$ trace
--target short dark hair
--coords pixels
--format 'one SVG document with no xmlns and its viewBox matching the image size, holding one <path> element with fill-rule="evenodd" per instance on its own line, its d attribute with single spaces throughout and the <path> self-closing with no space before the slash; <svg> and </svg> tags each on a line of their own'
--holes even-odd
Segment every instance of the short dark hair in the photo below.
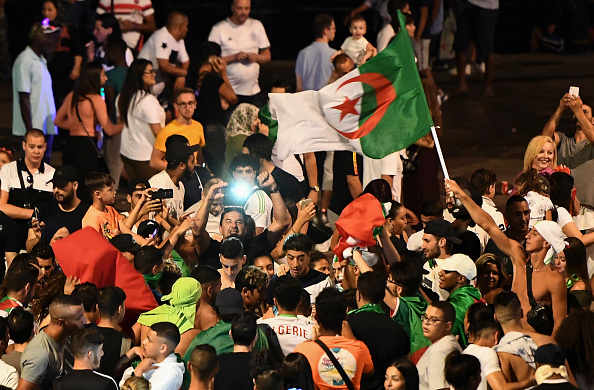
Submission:
<svg viewBox="0 0 594 390">
<path fill-rule="evenodd" d="M 263 257 L 269 258 L 271 262 L 274 263 L 274 260 L 272 256 L 268 250 L 267 252 L 267 250 L 257 246 L 254 248 L 253 244 L 251 250 L 247 253 L 246 258 L 246 264 L 249 265 L 254 265 L 256 259 Z"/>
<path fill-rule="evenodd" d="M 238 167 L 251 167 L 256 173 L 259 169 L 259 164 L 257 160 L 251 155 L 245 154 L 239 154 L 234 157 L 229 164 L 229 169 L 232 174 Z"/>
<path fill-rule="evenodd" d="M 429 217 L 439 217 L 443 216 L 443 212 L 444 208 L 440 200 L 436 199 L 428 199 L 421 204 L 421 215 Z"/>
<path fill-rule="evenodd" d="M 194 269 L 192 270 L 190 276 L 198 281 L 202 285 L 210 283 L 221 279 L 221 275 L 219 271 L 213 267 L 208 265 L 199 265 Z"/>
<path fill-rule="evenodd" d="M 236 315 L 232 322 L 231 329 L 231 336 L 235 345 L 247 346 L 251 345 L 256 337 L 257 330 L 256 317 L 251 313 L 246 311 Z"/>
<path fill-rule="evenodd" d="M 114 179 L 109 175 L 105 173 L 99 172 L 94 172 L 85 178 L 85 184 L 92 199 L 93 199 L 95 191 L 99 191 L 103 190 L 103 188 L 111 186 L 115 184 Z"/>
<path fill-rule="evenodd" d="M 456 319 L 456 314 L 454 306 L 449 302 L 447 301 L 434 301 L 429 305 L 441 311 L 444 317 L 444 321 L 454 323 Z"/>
<path fill-rule="evenodd" d="M 302 297 L 302 289 L 301 284 L 298 279 L 288 275 L 284 275 L 277 278 L 274 285 L 274 298 L 276 298 L 278 305 L 285 310 L 292 311 L 296 309 L 300 302 Z"/>
<path fill-rule="evenodd" d="M 9 269 L 17 265 L 24 264 L 32 264 L 38 266 L 40 266 L 36 257 L 29 253 L 19 253 L 12 261 L 10 266 Z"/>
<path fill-rule="evenodd" d="M 511 196 L 510 197 L 506 202 L 506 212 L 513 204 L 518 203 L 527 202 L 527 200 L 522 196 L 516 194 Z"/>
<path fill-rule="evenodd" d="M 220 217 L 220 226 L 222 226 L 222 222 L 227 214 L 231 212 L 239 212 L 242 217 L 245 223 L 247 223 L 248 217 L 243 207 L 233 206 L 226 206 L 228 207 L 224 207 Z"/>
<path fill-rule="evenodd" d="M 39 269 L 35 264 L 22 262 L 20 263 L 15 263 L 11 264 L 4 279 L 2 290 L 7 293 L 20 291 L 29 283 L 32 287 L 36 284 L 40 273 Z"/>
<path fill-rule="evenodd" d="M 112 28 L 112 34 L 110 34 L 109 38 L 121 38 L 122 35 L 119 23 L 116 17 L 111 13 L 104 13 L 102 14 L 97 14 L 95 20 L 101 22 L 101 26 L 105 29 Z"/>
<path fill-rule="evenodd" d="M 486 195 L 490 186 L 496 184 L 496 175 L 493 171 L 486 169 L 482 168 L 475 171 L 472 175 L 470 180 L 471 186 L 481 193 L 481 195 Z"/>
<path fill-rule="evenodd" d="M 316 308 L 316 312 L 315 316 L 318 323 L 325 328 L 340 334 L 343 320 L 346 318 L 347 304 L 346 298 L 340 291 L 334 287 L 325 287 L 318 295 L 315 302 Z"/>
<path fill-rule="evenodd" d="M 317 263 L 322 260 L 326 260 L 330 263 L 327 258 L 326 255 L 319 251 L 314 250 L 310 252 L 309 257 L 310 255 L 309 262 L 309 266 L 310 268 L 314 268 Z"/>
<path fill-rule="evenodd" d="M 97 307 L 99 296 L 99 290 L 96 285 L 90 282 L 86 282 L 75 286 L 74 290 L 72 295 L 80 300 L 83 304 L 85 312 L 90 312 Z"/>
<path fill-rule="evenodd" d="M 290 93 L 294 92 L 294 89 L 292 85 L 285 79 L 278 79 L 273 82 L 272 87 L 273 88 L 284 88 L 286 93 Z"/>
<path fill-rule="evenodd" d="M 494 297 L 493 302 L 493 306 L 497 315 L 498 322 L 505 321 L 518 318 L 521 312 L 521 303 L 516 293 L 511 291 L 507 291 L 503 290 Z"/>
<path fill-rule="evenodd" d="M 357 289 L 362 297 L 366 300 L 370 301 L 371 303 L 378 304 L 382 302 L 384 298 L 385 294 L 386 278 L 381 274 L 375 271 L 369 271 L 361 274 L 360 275 L 357 280 Z"/>
<path fill-rule="evenodd" d="M 55 255 L 52 246 L 47 243 L 39 241 L 31 250 L 31 255 L 45 260 L 50 259 L 52 259 L 52 261 L 55 261 Z"/>
<path fill-rule="evenodd" d="M 247 137 L 242 145 L 249 150 L 249 154 L 257 159 L 263 159 L 267 161 L 271 161 L 272 155 L 273 143 L 271 139 L 263 134 L 259 133 L 255 133 Z"/>
<path fill-rule="evenodd" d="M 257 375 L 254 379 L 256 386 L 258 390 L 283 390 L 284 388 L 283 376 L 276 370 L 265 370 Z"/>
<path fill-rule="evenodd" d="M 83 358 L 89 351 L 98 347 L 104 343 L 104 337 L 100 331 L 93 327 L 83 327 L 73 335 L 72 344 L 72 352 L 75 358 Z"/>
<path fill-rule="evenodd" d="M 163 262 L 162 256 L 163 256 L 162 252 L 154 246 L 143 246 L 134 257 L 134 268 L 142 274 L 149 274 L 152 270 L 154 266 L 160 266 Z"/>
<path fill-rule="evenodd" d="M 362 15 L 358 14 L 352 17 L 350 21 L 351 25 L 354 22 L 361 21 L 366 22 L 365 18 Z"/>
<path fill-rule="evenodd" d="M 240 292 L 245 288 L 250 291 L 257 290 L 265 288 L 268 282 L 268 274 L 261 270 L 261 269 L 254 266 L 243 267 L 238 273 L 235 280 L 235 288 Z"/>
<path fill-rule="evenodd" d="M 201 381 L 207 380 L 212 376 L 219 364 L 217 354 L 215 348 L 208 344 L 201 344 L 196 346 L 194 350 L 192 351 L 190 359 L 192 371 L 196 373 L 198 377 Z"/>
<path fill-rule="evenodd" d="M 123 289 L 119 287 L 115 286 L 107 286 L 100 289 L 99 293 L 98 302 L 98 307 L 102 317 L 114 318 L 118 312 L 120 306 L 124 305 L 126 299 L 126 295 Z"/>
<path fill-rule="evenodd" d="M 402 296 L 413 296 L 417 293 L 422 281 L 423 276 L 421 268 L 409 260 L 392 263 L 390 266 L 390 273 L 393 282 L 402 288 Z"/>
<path fill-rule="evenodd" d="M 7 318 L 4 317 L 0 317 L 0 340 L 8 340 L 9 335 L 8 326 L 8 322 Z"/>
<path fill-rule="evenodd" d="M 182 88 L 179 88 L 175 90 L 174 97 L 174 102 L 177 103 L 177 101 L 180 95 L 185 94 L 191 94 L 195 96 L 195 92 L 194 89 L 186 87 Z"/>
<path fill-rule="evenodd" d="M 456 389 L 464 389 L 469 388 L 468 385 L 469 381 L 477 377 L 480 377 L 481 371 L 480 361 L 474 356 L 469 354 L 464 354 L 457 350 L 453 350 L 446 358 L 444 371 L 446 380 Z"/>
<path fill-rule="evenodd" d="M 231 259 L 236 259 L 244 256 L 244 250 L 242 242 L 238 238 L 234 237 L 229 237 L 221 243 L 220 253 L 224 258 Z"/>
<path fill-rule="evenodd" d="M 352 61 L 352 60 L 348 55 L 344 53 L 339 53 L 341 54 L 336 55 L 332 62 L 335 69 L 338 65 L 339 65 L 344 63 L 348 61 Z"/>
<path fill-rule="evenodd" d="M 484 303 L 474 303 L 468 308 L 467 315 L 469 326 L 468 333 L 480 337 L 484 335 L 493 334 L 496 330 L 501 332 L 501 328 L 494 318 L 494 308 Z"/>
<path fill-rule="evenodd" d="M 8 320 L 7 324 L 10 337 L 16 344 L 22 344 L 28 341 L 32 337 L 34 328 L 34 319 L 33 314 L 20 307 L 17 307 L 12 309 L 8 316 Z"/>
<path fill-rule="evenodd" d="M 27 138 L 31 136 L 31 137 L 36 138 L 43 137 L 45 142 L 46 141 L 46 137 L 44 133 L 40 130 L 35 128 L 32 128 L 27 130 L 23 138 L 23 141 L 26 142 Z"/>
<path fill-rule="evenodd" d="M 315 38 L 319 38 L 323 37 L 325 29 L 329 28 L 334 20 L 332 16 L 324 13 L 325 14 L 320 14 L 315 16 L 312 27 L 312 31 Z"/>
<path fill-rule="evenodd" d="M 311 313 L 311 295 L 308 291 L 303 288 L 301 290 L 301 301 L 299 305 L 299 312 L 304 315 L 304 316 L 309 317 Z"/>
<path fill-rule="evenodd" d="M 169 348 L 171 353 L 176 348 L 180 341 L 180 337 L 179 328 L 174 324 L 170 322 L 159 322 L 150 326 L 151 330 L 156 331 L 157 336 L 163 339 Z"/>
<path fill-rule="evenodd" d="M 289 235 L 285 240 L 283 244 L 283 251 L 291 250 L 304 252 L 308 254 L 313 248 L 313 242 L 310 237 L 304 234 L 300 233 L 296 233 Z"/>
</svg>

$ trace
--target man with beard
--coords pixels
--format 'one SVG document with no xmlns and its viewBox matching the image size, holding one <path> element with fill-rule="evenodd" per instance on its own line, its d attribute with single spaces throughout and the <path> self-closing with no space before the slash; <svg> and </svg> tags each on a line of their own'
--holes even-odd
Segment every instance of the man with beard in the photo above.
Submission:
<svg viewBox="0 0 594 390">
<path fill-rule="evenodd" d="M 72 342 L 72 350 L 74 357 L 74 362 L 73 371 L 65 375 L 54 380 L 53 387 L 65 390 L 85 388 L 91 390 L 107 390 L 118 389 L 117 385 L 113 378 L 95 371 L 99 368 L 101 358 L 104 354 L 103 350 L 104 336 L 95 328 L 90 327 L 88 328 L 83 328 L 74 334 Z"/>
<path fill-rule="evenodd" d="M 162 189 L 169 189 L 173 190 L 173 198 L 165 199 L 165 203 L 169 209 L 169 213 L 172 218 L 179 219 L 184 210 L 184 203 L 185 189 L 181 179 L 190 179 L 193 172 L 195 161 L 195 157 L 194 153 L 201 147 L 198 145 L 190 146 L 185 143 L 176 141 L 168 145 L 165 155 L 167 163 L 167 168 L 149 179 L 151 187 Z"/>
<path fill-rule="evenodd" d="M 53 241 L 55 236 L 63 233 L 68 234 L 80 229 L 82 224 L 82 219 L 90 206 L 79 199 L 77 195 L 78 184 L 78 173 L 76 169 L 69 165 L 64 165 L 55 169 L 52 181 L 53 185 L 53 199 L 38 205 L 38 216 L 33 215 L 32 226 L 28 231 L 28 235 L 26 247 L 29 252 L 39 241 L 49 243 Z M 67 229 L 67 232 L 63 232 L 63 228 Z"/>
</svg>

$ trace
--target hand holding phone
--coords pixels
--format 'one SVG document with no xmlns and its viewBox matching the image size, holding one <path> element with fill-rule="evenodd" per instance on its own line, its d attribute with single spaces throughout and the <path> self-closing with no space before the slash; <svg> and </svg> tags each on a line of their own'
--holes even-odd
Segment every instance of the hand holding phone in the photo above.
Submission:
<svg viewBox="0 0 594 390">
<path fill-rule="evenodd" d="M 569 95 L 577 97 L 579 96 L 579 87 L 574 86 L 570 86 L 569 91 Z"/>
</svg>

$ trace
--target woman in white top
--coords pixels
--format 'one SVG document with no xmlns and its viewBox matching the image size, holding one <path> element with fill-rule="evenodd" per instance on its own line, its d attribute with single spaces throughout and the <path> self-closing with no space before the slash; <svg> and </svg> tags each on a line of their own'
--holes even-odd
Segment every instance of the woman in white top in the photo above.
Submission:
<svg viewBox="0 0 594 390">
<path fill-rule="evenodd" d="M 116 103 L 118 115 L 124 124 L 120 151 L 126 172 L 132 180 L 137 179 L 147 180 L 159 172 L 149 166 L 150 159 L 156 135 L 160 132 L 165 125 L 165 112 L 154 95 L 151 94 L 151 89 L 155 82 L 155 72 L 150 61 L 143 59 L 137 59 L 131 64 Z"/>
</svg>

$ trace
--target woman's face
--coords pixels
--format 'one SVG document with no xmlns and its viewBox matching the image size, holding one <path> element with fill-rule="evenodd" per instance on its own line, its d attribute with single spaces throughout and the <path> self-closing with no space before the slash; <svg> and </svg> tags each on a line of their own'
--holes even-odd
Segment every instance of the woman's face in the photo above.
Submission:
<svg viewBox="0 0 594 390">
<path fill-rule="evenodd" d="M 539 172 L 549 167 L 553 164 L 555 153 L 555 147 L 549 142 L 545 143 L 540 151 L 537 155 L 532 164 L 532 168 L 536 169 Z"/>
<path fill-rule="evenodd" d="M 43 18 L 48 18 L 52 23 L 57 17 L 58 13 L 54 3 L 50 2 L 51 1 L 47 1 L 43 3 L 42 10 L 42 14 Z"/>
<path fill-rule="evenodd" d="M 145 86 L 150 87 L 156 84 L 155 78 L 156 74 L 156 73 L 151 64 L 149 64 L 145 69 L 143 76 L 143 82 Z"/>
<path fill-rule="evenodd" d="M 401 235 L 405 228 L 407 221 L 405 208 L 404 207 L 400 207 L 396 213 L 396 217 L 392 220 L 393 228 L 393 234 L 398 236 Z"/>
<path fill-rule="evenodd" d="M 393 366 L 389 366 L 386 371 L 384 385 L 385 390 L 405 390 L 406 386 L 405 379 L 397 368 Z"/>
<path fill-rule="evenodd" d="M 108 79 L 104 70 L 105 69 L 102 69 L 100 74 L 100 78 L 101 86 L 104 86 L 106 82 Z"/>
<path fill-rule="evenodd" d="M 489 289 L 494 289 L 497 285 L 500 276 L 496 265 L 492 263 L 486 263 L 481 269 L 478 278 L 478 282 L 481 287 Z"/>
<path fill-rule="evenodd" d="M 104 44 L 106 43 L 109 36 L 112 32 L 112 28 L 104 28 L 101 21 L 95 21 L 94 30 L 93 29 L 93 34 L 98 44 Z"/>
<path fill-rule="evenodd" d="M 558 253 L 557 254 L 555 258 L 555 264 L 557 271 L 561 273 L 561 274 L 565 274 L 566 266 L 566 258 L 564 253 L 563 251 Z"/>
</svg>

